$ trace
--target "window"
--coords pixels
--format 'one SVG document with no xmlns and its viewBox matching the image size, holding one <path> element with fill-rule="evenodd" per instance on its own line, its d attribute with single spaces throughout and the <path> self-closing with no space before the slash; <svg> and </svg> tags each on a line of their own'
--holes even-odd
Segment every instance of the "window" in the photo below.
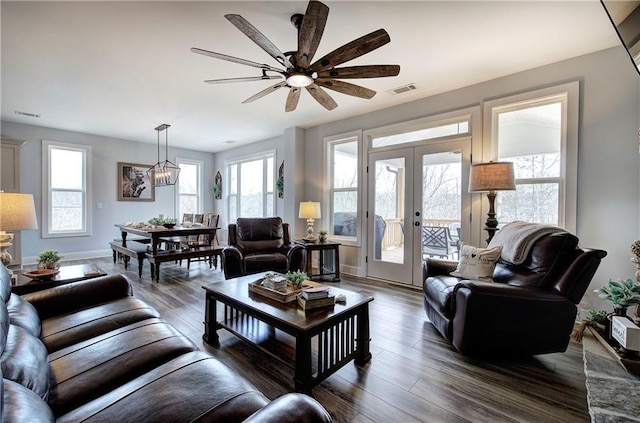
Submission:
<svg viewBox="0 0 640 423">
<path fill-rule="evenodd" d="M 419 126 L 415 128 L 406 127 L 402 129 L 402 132 L 394 132 L 391 134 L 372 137 L 371 144 L 371 148 L 378 148 L 434 139 L 443 137 L 467 134 L 470 132 L 470 117 L 456 117 L 445 121 L 441 120 L 429 122 L 424 122 L 420 121 L 416 122 Z M 396 125 L 390 128 L 396 128 Z"/>
<path fill-rule="evenodd" d="M 275 152 L 268 152 L 260 155 L 229 162 L 226 163 L 228 186 L 227 205 L 228 221 L 233 222 L 239 217 L 264 217 L 273 216 L 275 212 L 274 205 L 275 200 L 274 191 L 274 164 Z"/>
<path fill-rule="evenodd" d="M 493 148 L 499 161 L 509 161 L 514 163 L 516 183 L 516 191 L 500 192 L 497 198 L 498 220 L 502 223 L 518 220 L 556 225 L 575 231 L 575 189 L 576 169 L 575 160 L 577 140 L 577 82 L 559 88 L 546 90 L 519 97 L 517 101 L 494 105 L 491 109 L 492 121 L 491 125 Z"/>
<path fill-rule="evenodd" d="M 356 135 L 342 138 L 327 141 L 328 169 L 327 175 L 328 195 L 328 216 L 329 226 L 328 231 L 331 237 L 339 237 L 344 241 L 356 241 L 358 237 L 359 221 L 358 211 L 359 200 L 358 196 L 359 176 L 359 137 Z"/>
<path fill-rule="evenodd" d="M 177 192 L 178 198 L 178 216 L 182 216 L 185 214 L 202 213 L 202 174 L 203 162 L 195 160 L 177 158 L 177 164 L 181 169 L 178 180 L 178 188 Z"/>
<path fill-rule="evenodd" d="M 91 147 L 77 145 L 57 143 L 43 140 L 43 153 L 45 168 L 43 172 L 43 237 L 66 237 L 91 235 L 91 199 L 87 188 L 90 184 L 90 167 Z"/>
</svg>

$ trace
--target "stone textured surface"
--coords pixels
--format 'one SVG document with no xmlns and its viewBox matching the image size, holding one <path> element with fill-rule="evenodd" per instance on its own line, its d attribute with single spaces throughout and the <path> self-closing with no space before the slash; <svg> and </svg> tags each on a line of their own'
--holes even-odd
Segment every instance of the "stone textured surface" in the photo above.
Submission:
<svg viewBox="0 0 640 423">
<path fill-rule="evenodd" d="M 587 393 L 587 399 L 592 423 L 619 422 L 640 422 L 640 377 L 627 372 L 602 344 L 596 339 L 590 331 L 586 329 L 583 339 L 584 359 Z"/>
</svg>

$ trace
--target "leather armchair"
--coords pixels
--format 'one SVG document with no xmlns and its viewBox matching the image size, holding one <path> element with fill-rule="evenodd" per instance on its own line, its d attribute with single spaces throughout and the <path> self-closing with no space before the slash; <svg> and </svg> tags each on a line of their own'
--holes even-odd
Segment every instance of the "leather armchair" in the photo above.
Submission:
<svg viewBox="0 0 640 423">
<path fill-rule="evenodd" d="M 577 307 L 602 259 L 608 254 L 604 250 L 578 248 L 578 238 L 567 232 L 557 232 L 543 236 L 533 243 L 523 263 L 515 264 L 499 258 L 493 274 L 493 282 L 465 280 L 449 275 L 457 267 L 457 262 L 438 259 L 427 259 L 423 269 L 424 282 L 423 289 L 424 304 L 427 317 L 445 338 L 463 355 L 484 356 L 506 356 L 529 355 L 566 351 L 577 313 Z"/>
<path fill-rule="evenodd" d="M 305 269 L 305 260 L 304 247 L 290 242 L 289 227 L 288 223 L 283 223 L 280 217 L 270 217 L 268 218 L 238 218 L 236 224 L 229 224 L 228 246 L 224 248 L 221 255 L 224 272 L 227 279 L 249 274 L 265 271 L 273 271 L 283 273 Z"/>
</svg>

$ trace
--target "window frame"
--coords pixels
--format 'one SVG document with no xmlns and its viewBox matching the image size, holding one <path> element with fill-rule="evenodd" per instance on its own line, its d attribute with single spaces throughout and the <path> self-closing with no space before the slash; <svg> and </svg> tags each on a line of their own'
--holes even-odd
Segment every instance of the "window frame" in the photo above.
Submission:
<svg viewBox="0 0 640 423">
<path fill-rule="evenodd" d="M 181 194 L 179 186 L 179 180 L 177 185 L 175 201 L 175 207 L 178 212 L 178 216 L 182 216 L 184 213 L 180 208 L 180 199 L 183 195 L 193 196 L 197 197 L 197 209 L 196 213 L 203 213 L 203 200 L 204 192 L 203 175 L 204 161 L 195 159 L 176 157 L 176 163 L 179 168 L 181 164 L 194 165 L 197 167 L 197 183 L 196 194 Z"/>
<path fill-rule="evenodd" d="M 42 160 L 43 164 L 42 181 L 42 229 L 41 234 L 42 238 L 58 238 L 92 236 L 92 208 L 91 181 L 92 169 L 91 164 L 92 150 L 91 146 L 53 141 L 46 140 L 42 140 Z M 83 155 L 83 182 L 81 191 L 83 194 L 83 230 L 52 231 L 52 192 L 56 190 L 51 187 L 51 153 L 53 149 L 63 150 L 80 151 Z"/>
<path fill-rule="evenodd" d="M 276 207 L 276 180 L 277 175 L 276 166 L 276 150 L 272 149 L 245 156 L 238 157 L 231 159 L 225 160 L 224 167 L 225 179 L 223 192 L 225 197 L 226 211 L 226 217 L 228 222 L 236 222 L 230 215 L 232 197 L 235 197 L 235 207 L 237 214 L 236 218 L 241 216 L 240 200 L 242 195 L 240 190 L 242 179 L 240 170 L 242 163 L 250 162 L 259 160 L 263 160 L 263 188 L 262 193 L 263 199 L 263 203 L 262 217 L 267 217 L 269 199 L 269 194 L 271 194 L 271 205 L 270 209 L 275 213 Z M 231 166 L 236 165 L 237 176 L 236 179 L 236 193 L 231 196 Z M 271 172 L 272 178 L 271 184 L 267 181 L 269 173 L 268 168 L 268 159 L 272 160 Z M 266 190 L 271 186 L 271 191 Z"/>
<path fill-rule="evenodd" d="M 577 206 L 577 164 L 579 129 L 579 119 L 580 85 L 579 80 L 567 83 L 530 91 L 489 101 L 483 102 L 483 113 L 484 119 L 483 128 L 484 150 L 489 154 L 484 154 L 483 161 L 498 160 L 498 117 L 500 113 L 529 108 L 547 104 L 560 103 L 562 112 L 560 159 L 560 177 L 547 178 L 526 178 L 516 180 L 516 185 L 525 185 L 549 183 L 558 183 L 558 225 L 572 232 L 576 232 Z"/>
<path fill-rule="evenodd" d="M 364 237 L 363 231 L 366 230 L 362 213 L 363 189 L 363 185 L 362 181 L 366 179 L 366 172 L 363 165 L 363 132 L 359 130 L 349 132 L 326 137 L 324 138 L 325 168 L 324 189 L 325 195 L 322 207 L 322 213 L 327 222 L 326 225 L 329 237 L 334 240 L 344 245 L 361 247 Z M 356 173 L 357 177 L 356 188 L 333 188 L 334 175 L 333 170 L 333 158 L 334 146 L 351 142 L 356 142 L 357 160 L 356 159 L 357 167 Z M 356 202 L 357 226 L 356 237 L 336 235 L 333 232 L 333 197 L 335 192 L 355 192 L 357 197 Z"/>
</svg>

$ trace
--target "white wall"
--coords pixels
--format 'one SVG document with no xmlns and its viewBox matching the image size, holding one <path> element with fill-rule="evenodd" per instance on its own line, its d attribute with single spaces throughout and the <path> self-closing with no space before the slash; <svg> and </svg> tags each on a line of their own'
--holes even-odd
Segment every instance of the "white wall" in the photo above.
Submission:
<svg viewBox="0 0 640 423">
<path fill-rule="evenodd" d="M 582 246 L 600 248 L 608 252 L 592 283 L 592 288 L 598 287 L 609 279 L 633 277 L 634 266 L 629 260 L 631 243 L 640 237 L 639 217 L 640 213 L 640 155 L 638 149 L 638 133 L 640 109 L 640 79 L 630 63 L 625 51 L 621 48 L 614 48 L 516 74 L 364 115 L 312 128 L 306 131 L 306 175 L 321 173 L 325 164 L 317 157 L 323 157 L 322 146 L 324 137 L 360 129 L 365 130 L 480 104 L 485 101 L 575 80 L 580 81 L 580 122 L 578 156 L 578 210 L 576 235 L 580 238 Z M 356 270 L 364 266 L 356 252 L 344 247 L 341 251 L 341 261 Z M 322 188 L 307 177 L 305 183 L 307 195 L 320 197 Z M 589 298 L 593 301 L 599 301 L 590 289 Z"/>
<path fill-rule="evenodd" d="M 141 202 L 117 201 L 117 162 L 127 162 L 153 165 L 157 160 L 157 144 L 138 143 L 95 135 L 34 126 L 2 121 L 1 126 L 2 136 L 27 141 L 22 149 L 21 184 L 22 192 L 33 194 L 40 226 L 42 228 L 41 216 L 42 194 L 41 186 L 42 176 L 42 140 L 87 145 L 92 146 L 92 195 L 93 235 L 88 237 L 56 238 L 42 239 L 40 230 L 22 231 L 22 245 L 23 263 L 33 263 L 38 253 L 45 249 L 57 249 L 67 259 L 112 255 L 108 243 L 120 235 L 114 224 L 131 221 L 145 221 L 161 213 L 167 216 L 175 216 L 175 187 L 157 187 L 155 202 Z M 214 154 L 171 147 L 171 137 L 169 143 L 169 160 L 175 161 L 175 156 L 204 161 L 203 176 L 204 185 L 203 208 L 205 212 L 214 209 L 212 189 L 215 173 L 213 164 Z M 102 209 L 97 209 L 96 203 L 102 203 Z M 164 150 L 160 156 L 164 160 Z"/>
</svg>

